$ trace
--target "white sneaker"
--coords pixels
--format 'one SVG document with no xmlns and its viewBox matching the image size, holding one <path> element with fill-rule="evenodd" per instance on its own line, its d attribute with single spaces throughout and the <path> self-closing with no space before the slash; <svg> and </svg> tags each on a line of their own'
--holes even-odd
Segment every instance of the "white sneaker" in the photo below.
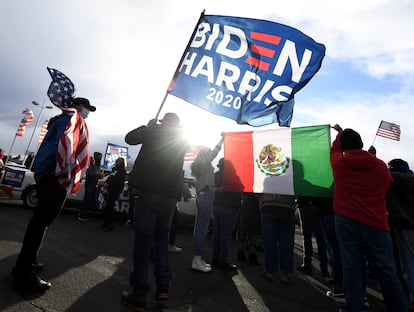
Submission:
<svg viewBox="0 0 414 312">
<path fill-rule="evenodd" d="M 182 248 L 178 247 L 175 245 L 169 245 L 168 247 L 168 251 L 172 253 L 178 253 L 182 252 Z"/>
<path fill-rule="evenodd" d="M 203 265 L 202 261 L 201 256 L 194 256 L 192 263 L 192 268 L 193 270 L 205 273 L 211 272 L 211 267 L 206 267 L 208 266 Z"/>
<path fill-rule="evenodd" d="M 199 261 L 206 267 L 207 267 L 211 268 L 211 264 L 207 263 L 202 259 Z"/>
</svg>

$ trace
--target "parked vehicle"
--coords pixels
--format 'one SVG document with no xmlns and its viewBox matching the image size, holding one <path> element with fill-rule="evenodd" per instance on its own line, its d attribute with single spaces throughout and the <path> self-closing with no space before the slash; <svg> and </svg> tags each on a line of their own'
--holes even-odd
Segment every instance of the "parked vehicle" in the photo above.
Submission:
<svg viewBox="0 0 414 312">
<path fill-rule="evenodd" d="M 9 199 L 16 200 L 22 200 L 25 207 L 32 208 L 38 206 L 38 200 L 36 194 L 36 183 L 34 177 L 34 173 L 23 165 L 15 163 L 7 163 L 4 169 L 1 173 L 0 182 L 0 200 L 5 200 Z M 188 189 L 187 195 L 183 196 L 182 200 L 177 203 L 180 223 L 193 223 L 196 213 L 196 193 L 193 179 L 185 178 L 184 182 Z M 114 208 L 116 212 L 122 215 L 128 216 L 130 207 L 128 181 L 126 181 L 122 192 Z M 68 208 L 73 208 L 78 209 L 82 203 L 85 191 L 84 188 L 84 182 L 83 180 L 75 196 L 69 194 L 67 198 L 65 206 Z M 99 203 L 99 208 L 93 212 L 101 213 L 105 200 L 101 190 L 98 197 Z M 100 182 L 99 190 L 103 189 L 102 183 L 110 176 L 106 175 Z"/>
<path fill-rule="evenodd" d="M 1 173 L 0 180 L 0 198 L 5 199 L 22 200 L 24 205 L 29 208 L 37 207 L 38 201 L 36 195 L 36 183 L 34 177 L 34 173 L 28 169 L 24 166 L 16 163 L 8 162 L 5 166 Z"/>
<path fill-rule="evenodd" d="M 192 179 L 185 178 L 184 181 L 185 185 L 188 189 L 187 195 L 182 197 L 181 201 L 177 203 L 179 215 L 179 223 L 193 223 L 196 213 L 196 192 L 194 182 Z M 129 215 L 130 204 L 128 180 L 126 181 L 122 192 L 119 197 L 119 200 L 115 204 L 114 210 L 119 214 L 127 216 Z M 84 182 L 82 182 L 76 196 L 68 195 L 66 202 L 66 206 L 72 208 L 79 208 L 82 203 L 82 200 L 84 196 Z M 98 182 L 99 196 L 98 194 L 99 207 L 95 211 L 90 209 L 90 212 L 101 212 L 102 209 L 105 203 L 103 188 L 103 182 L 110 176 L 108 175 Z"/>
</svg>

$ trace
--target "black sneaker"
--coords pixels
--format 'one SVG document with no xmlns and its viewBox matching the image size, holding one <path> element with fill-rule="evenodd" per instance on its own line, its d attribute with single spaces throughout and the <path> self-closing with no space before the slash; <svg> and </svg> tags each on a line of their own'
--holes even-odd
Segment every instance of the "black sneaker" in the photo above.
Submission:
<svg viewBox="0 0 414 312">
<path fill-rule="evenodd" d="M 37 273 L 43 270 L 45 265 L 42 263 L 37 261 L 30 265 L 30 271 Z M 11 272 L 11 275 L 14 276 L 18 275 L 19 273 L 19 268 L 16 264 L 16 266 L 14 266 Z"/>
<path fill-rule="evenodd" d="M 17 275 L 14 279 L 12 283 L 12 287 L 17 290 L 24 290 L 36 292 L 44 292 L 50 288 L 52 286 L 50 282 L 47 281 L 40 278 L 36 273 L 32 272 L 28 273 L 30 274 L 24 275 Z"/>
<path fill-rule="evenodd" d="M 130 292 L 124 291 L 123 293 L 122 291 L 120 302 L 124 305 L 135 311 L 143 312 L 146 305 L 146 301 L 143 299 L 139 299 L 133 296 L 134 295 Z"/>
<path fill-rule="evenodd" d="M 331 288 L 333 289 L 327 291 L 326 294 L 329 297 L 335 301 L 335 302 L 340 303 L 344 303 L 345 301 L 344 294 L 342 290 L 335 287 Z"/>
<path fill-rule="evenodd" d="M 78 220 L 82 222 L 85 222 L 89 220 L 88 217 L 82 215 L 78 215 Z"/>
<path fill-rule="evenodd" d="M 158 286 L 156 294 L 156 300 L 168 300 L 169 298 L 169 284 L 167 283 L 163 283 Z"/>
<path fill-rule="evenodd" d="M 303 273 L 307 275 L 313 275 L 312 267 L 311 266 L 303 265 L 303 264 L 298 267 L 297 268 L 298 271 Z"/>
</svg>

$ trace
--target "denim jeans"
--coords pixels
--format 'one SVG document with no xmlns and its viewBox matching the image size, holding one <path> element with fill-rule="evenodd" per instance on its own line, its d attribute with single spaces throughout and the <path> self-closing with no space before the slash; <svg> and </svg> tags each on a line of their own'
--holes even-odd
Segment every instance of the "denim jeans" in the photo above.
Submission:
<svg viewBox="0 0 414 312">
<path fill-rule="evenodd" d="M 391 237 L 389 232 L 373 227 L 367 225 L 339 214 L 335 214 L 335 229 L 341 252 L 341 257 L 343 268 L 343 276 L 344 294 L 346 301 L 343 307 L 342 311 L 356 311 L 360 312 L 365 310 L 364 301 L 365 292 L 364 275 L 366 268 L 366 260 L 377 278 L 380 285 L 387 311 L 400 312 L 407 311 L 405 297 L 399 280 L 397 276 L 397 270 L 393 254 L 393 249 Z"/>
<path fill-rule="evenodd" d="M 155 261 L 154 275 L 158 286 L 170 281 L 168 247 L 169 233 L 172 217 L 176 204 L 176 198 L 166 198 L 156 194 L 144 192 L 139 192 L 134 204 L 135 210 L 134 223 L 135 235 L 133 259 L 134 259 L 133 267 L 133 271 L 130 276 L 130 283 L 133 288 L 133 293 L 136 298 L 144 299 L 149 289 L 148 274 L 151 251 L 154 243 Z"/>
<path fill-rule="evenodd" d="M 30 269 L 30 265 L 36 261 L 39 249 L 44 236 L 48 227 L 60 213 L 63 208 L 65 202 L 67 191 L 62 188 L 54 174 L 47 174 L 37 180 L 37 196 L 40 204 L 34 208 L 33 215 L 28 224 L 25 234 L 22 247 L 16 263 L 19 273 L 24 274 L 28 273 Z"/>
<path fill-rule="evenodd" d="M 214 205 L 214 223 L 213 246 L 213 260 L 220 262 L 228 262 L 228 258 L 231 238 L 232 231 L 233 231 L 237 215 L 237 211 L 234 207 L 230 207 L 226 205 L 228 203 L 224 203 L 224 205 Z"/>
<path fill-rule="evenodd" d="M 410 307 L 414 308 L 414 230 L 402 229 L 404 230 L 396 230 L 396 238 L 397 248 L 400 260 L 401 269 L 406 286 L 409 292 L 409 299 Z"/>
<path fill-rule="evenodd" d="M 194 230 L 193 235 L 193 256 L 201 256 L 202 254 L 203 246 L 205 238 L 208 225 L 212 215 L 212 211 L 214 198 L 214 192 L 205 192 L 205 193 L 197 195 L 196 200 L 197 211 Z"/>
<path fill-rule="evenodd" d="M 281 272 L 292 273 L 294 266 L 294 243 L 295 223 L 295 219 L 294 215 L 290 216 L 278 216 L 270 212 L 263 212 L 262 210 L 261 215 L 262 233 L 264 245 L 265 271 L 271 273 Z"/>
<path fill-rule="evenodd" d="M 98 206 L 98 190 L 97 186 L 90 185 L 86 186 L 85 184 L 85 193 L 80 209 L 80 214 L 83 218 L 87 216 L 87 210 L 93 210 L 93 211 L 97 210 Z"/>
</svg>

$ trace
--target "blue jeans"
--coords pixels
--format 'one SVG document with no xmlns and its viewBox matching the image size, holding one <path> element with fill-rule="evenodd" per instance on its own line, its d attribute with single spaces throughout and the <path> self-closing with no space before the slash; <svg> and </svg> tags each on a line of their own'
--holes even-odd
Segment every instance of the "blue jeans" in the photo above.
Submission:
<svg viewBox="0 0 414 312">
<path fill-rule="evenodd" d="M 280 271 L 286 273 L 292 273 L 294 266 L 294 243 L 295 223 L 295 219 L 294 215 L 290 216 L 279 216 L 275 215 L 271 212 L 263 212 L 262 210 L 261 215 L 262 233 L 264 244 L 265 271 L 271 273 L 275 273 Z"/>
<path fill-rule="evenodd" d="M 374 272 L 380 284 L 387 311 L 400 312 L 407 311 L 405 297 L 399 280 L 397 276 L 397 270 L 393 254 L 393 249 L 391 237 L 389 232 L 369 226 L 339 214 L 335 214 L 335 229 L 341 252 L 341 257 L 343 269 L 343 276 L 344 294 L 346 301 L 343 307 L 343 311 L 356 311 L 360 312 L 365 310 L 364 301 L 365 290 L 364 279 L 364 273 L 366 269 L 366 259 Z"/>
<path fill-rule="evenodd" d="M 231 235 L 235 224 L 237 213 L 237 208 L 227 206 L 225 202 L 224 205 L 214 205 L 214 223 L 213 246 L 213 260 L 219 262 L 228 262 L 228 258 L 231 238 Z"/>
<path fill-rule="evenodd" d="M 87 216 L 87 209 L 92 210 L 94 211 L 98 209 L 99 202 L 98 201 L 98 189 L 96 185 L 85 185 L 85 192 L 83 200 L 80 209 L 80 214 L 83 218 Z"/>
<path fill-rule="evenodd" d="M 162 284 L 169 283 L 170 278 L 168 249 L 169 233 L 172 217 L 176 204 L 176 198 L 166 198 L 156 194 L 144 192 L 139 192 L 134 204 L 135 210 L 134 222 L 135 236 L 133 259 L 134 259 L 133 267 L 133 271 L 130 276 L 130 283 L 133 288 L 133 292 L 134 296 L 141 299 L 145 299 L 146 294 L 149 289 L 148 273 L 151 251 L 154 243 L 155 261 L 154 275 L 158 286 Z"/>
<path fill-rule="evenodd" d="M 211 218 L 214 198 L 214 192 L 208 192 L 201 194 L 197 195 L 196 199 L 197 211 L 194 230 L 193 235 L 193 256 L 201 256 L 202 254 L 203 246 L 205 238 L 208 225 Z"/>
<path fill-rule="evenodd" d="M 405 283 L 409 292 L 409 300 L 410 306 L 414 307 L 414 230 L 402 229 L 404 230 L 396 230 L 396 238 L 397 248 L 400 260 L 401 269 Z"/>
</svg>

